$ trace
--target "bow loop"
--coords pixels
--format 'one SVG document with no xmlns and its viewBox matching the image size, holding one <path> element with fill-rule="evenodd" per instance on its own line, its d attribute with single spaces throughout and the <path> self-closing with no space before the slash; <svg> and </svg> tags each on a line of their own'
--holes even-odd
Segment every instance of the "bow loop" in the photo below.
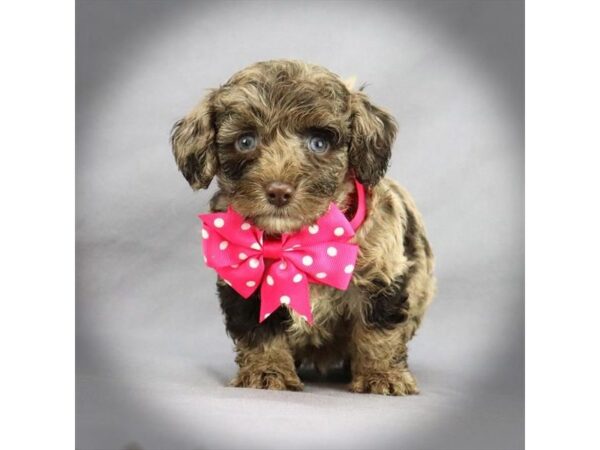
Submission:
<svg viewBox="0 0 600 450">
<path fill-rule="evenodd" d="M 289 261 L 299 270 L 307 275 L 310 282 L 315 283 L 328 285 L 341 290 L 346 290 L 351 279 L 358 252 L 357 246 L 351 243 L 335 242 L 326 242 L 300 248 L 286 254 Z"/>
<path fill-rule="evenodd" d="M 209 213 L 198 215 L 203 224 L 203 228 L 210 234 L 211 231 L 222 238 L 226 239 L 230 242 L 239 246 L 253 248 L 260 247 L 260 244 L 263 240 L 263 231 L 256 227 L 233 209 L 229 207 L 227 212 Z"/>
<path fill-rule="evenodd" d="M 331 204 L 327 213 L 316 220 L 314 224 L 302 228 L 299 232 L 292 234 L 285 234 L 282 236 L 283 248 L 289 250 L 306 246 L 327 242 L 346 242 L 354 236 L 355 232 L 343 213 L 339 209 L 336 205 Z"/>
</svg>

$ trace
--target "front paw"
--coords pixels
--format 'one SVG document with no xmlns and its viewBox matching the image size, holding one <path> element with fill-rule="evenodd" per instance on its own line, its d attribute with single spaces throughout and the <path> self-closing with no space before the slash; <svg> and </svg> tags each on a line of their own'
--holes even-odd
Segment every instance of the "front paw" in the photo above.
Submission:
<svg viewBox="0 0 600 450">
<path fill-rule="evenodd" d="M 258 389 L 285 390 L 299 391 L 303 389 L 303 385 L 295 371 L 289 370 L 271 369 L 263 370 L 241 369 L 238 374 L 231 382 L 230 385 L 236 387 L 241 387 Z"/>
<path fill-rule="evenodd" d="M 354 376 L 350 386 L 350 391 L 358 393 L 371 393 L 375 394 L 401 396 L 418 394 L 419 392 L 415 379 L 409 371 L 405 369 L 391 369 L 388 371 L 376 371 L 360 373 Z"/>
</svg>

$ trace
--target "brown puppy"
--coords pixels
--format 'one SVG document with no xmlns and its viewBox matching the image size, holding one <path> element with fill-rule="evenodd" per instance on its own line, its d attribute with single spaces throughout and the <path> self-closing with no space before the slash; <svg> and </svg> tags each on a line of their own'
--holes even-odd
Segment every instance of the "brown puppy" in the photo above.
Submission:
<svg viewBox="0 0 600 450">
<path fill-rule="evenodd" d="M 224 211 L 229 205 L 271 235 L 294 231 L 312 223 L 325 212 L 333 200 L 350 218 L 355 207 L 353 176 L 367 187 L 367 217 L 354 238 L 360 249 L 352 282 L 347 292 L 311 283 L 310 292 L 314 321 L 312 327 L 284 306 L 259 325 L 259 290 L 246 301 L 219 278 L 217 286 L 228 332 L 235 342 L 239 372 L 232 382 L 234 386 L 273 389 L 302 389 L 295 366 L 311 361 L 320 371 L 343 361 L 351 369 L 352 391 L 397 395 L 417 394 L 417 385 L 407 366 L 407 343 L 413 336 L 434 293 L 433 259 L 421 218 L 410 195 L 393 181 L 385 178 L 397 127 L 391 115 L 370 103 L 364 93 L 350 91 L 339 77 L 321 67 L 294 61 L 277 60 L 257 63 L 235 74 L 225 85 L 211 91 L 193 111 L 175 124 L 172 133 L 173 152 L 181 172 L 194 189 L 206 188 L 216 175 L 219 187 L 211 202 L 211 211 Z"/>
</svg>

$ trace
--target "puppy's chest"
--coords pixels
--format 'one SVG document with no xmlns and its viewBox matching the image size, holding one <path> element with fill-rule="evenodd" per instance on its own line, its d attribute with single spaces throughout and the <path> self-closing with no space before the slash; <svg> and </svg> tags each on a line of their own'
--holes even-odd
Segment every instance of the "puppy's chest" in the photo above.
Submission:
<svg viewBox="0 0 600 450">
<path fill-rule="evenodd" d="M 313 324 L 311 325 L 301 318 L 296 314 L 292 314 L 292 320 L 288 330 L 288 334 L 291 339 L 293 345 L 302 346 L 307 345 L 320 346 L 334 339 L 345 322 L 349 319 L 351 310 L 350 305 L 351 299 L 349 293 L 321 285 L 310 285 L 310 299 L 313 317 Z"/>
</svg>

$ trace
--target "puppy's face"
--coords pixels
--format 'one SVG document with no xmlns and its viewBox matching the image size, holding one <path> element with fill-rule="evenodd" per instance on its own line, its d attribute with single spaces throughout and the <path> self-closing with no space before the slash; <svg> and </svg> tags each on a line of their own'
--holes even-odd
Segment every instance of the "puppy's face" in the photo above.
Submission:
<svg viewBox="0 0 600 450">
<path fill-rule="evenodd" d="M 172 135 L 173 151 L 181 171 L 194 189 L 206 188 L 215 175 L 223 193 L 227 195 L 234 209 L 252 220 L 269 234 L 293 231 L 313 222 L 327 210 L 329 204 L 343 194 L 344 182 L 354 175 L 365 185 L 375 185 L 386 171 L 396 130 L 394 118 L 371 104 L 361 92 L 350 92 L 339 77 L 320 67 L 292 61 L 270 61 L 256 64 L 237 73 L 222 87 L 211 92 L 192 113 L 176 123 Z"/>
</svg>

